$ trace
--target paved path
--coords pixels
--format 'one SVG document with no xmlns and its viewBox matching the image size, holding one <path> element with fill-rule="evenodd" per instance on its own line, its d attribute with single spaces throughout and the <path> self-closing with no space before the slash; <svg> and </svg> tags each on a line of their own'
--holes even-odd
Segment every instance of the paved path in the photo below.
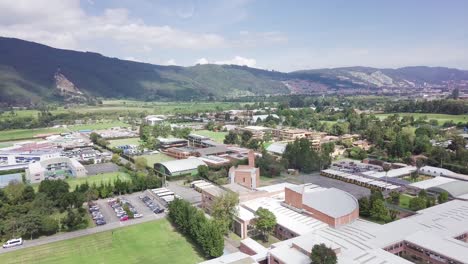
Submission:
<svg viewBox="0 0 468 264">
<path fill-rule="evenodd" d="M 0 254 L 10 252 L 21 249 L 42 245 L 46 244 L 70 239 L 80 237 L 97 233 L 111 230 L 123 227 L 128 226 L 134 225 L 146 222 L 157 220 L 165 217 L 165 213 L 157 214 L 159 215 L 153 214 L 146 215 L 142 218 L 138 219 L 134 219 L 123 222 L 117 222 L 109 223 L 105 225 L 72 232 L 63 233 L 55 235 L 32 240 L 25 240 L 22 246 L 6 249 L 0 249 Z"/>
</svg>

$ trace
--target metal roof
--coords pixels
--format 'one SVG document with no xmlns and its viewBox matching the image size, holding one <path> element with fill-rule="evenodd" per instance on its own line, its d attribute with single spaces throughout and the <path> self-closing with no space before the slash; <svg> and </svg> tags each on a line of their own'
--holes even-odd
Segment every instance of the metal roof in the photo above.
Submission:
<svg viewBox="0 0 468 264">
<path fill-rule="evenodd" d="M 285 143 L 280 143 L 276 142 L 278 143 L 273 143 L 269 146 L 268 146 L 266 150 L 269 152 L 275 153 L 278 154 L 283 154 L 286 148 L 287 144 Z"/>
<path fill-rule="evenodd" d="M 303 195 L 303 203 L 325 214 L 338 218 L 346 215 L 351 213 L 358 208 L 358 201 L 353 196 L 348 193 L 335 188 L 323 189 L 321 188 L 320 190 L 309 192 L 305 192 Z"/>
<path fill-rule="evenodd" d="M 156 163 L 163 166 L 171 173 L 181 172 L 186 171 L 193 170 L 198 168 L 198 166 L 206 166 L 206 163 L 196 158 L 188 158 L 190 159 L 185 159 L 166 161 L 167 162 Z"/>
<path fill-rule="evenodd" d="M 468 182 L 460 181 L 452 181 L 433 187 L 432 186 L 429 190 L 435 191 L 442 190 L 446 191 L 453 197 L 461 196 L 467 194 L 468 194 Z"/>
</svg>

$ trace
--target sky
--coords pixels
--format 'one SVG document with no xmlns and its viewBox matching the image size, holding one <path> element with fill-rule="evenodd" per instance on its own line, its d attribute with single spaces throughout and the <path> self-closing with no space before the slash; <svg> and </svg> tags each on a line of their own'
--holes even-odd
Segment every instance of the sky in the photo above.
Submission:
<svg viewBox="0 0 468 264">
<path fill-rule="evenodd" d="M 10 0 L 0 0 L 0 36 L 25 39 L 58 48 L 97 52 L 110 57 L 156 64 L 190 66 L 198 63 L 235 64 L 280 71 L 351 66 L 387 67 L 391 68 L 419 65 L 452 67 L 468 70 L 468 0 L 378 0 L 325 0 L 321 1 L 309 0 L 228 0 Z"/>
</svg>

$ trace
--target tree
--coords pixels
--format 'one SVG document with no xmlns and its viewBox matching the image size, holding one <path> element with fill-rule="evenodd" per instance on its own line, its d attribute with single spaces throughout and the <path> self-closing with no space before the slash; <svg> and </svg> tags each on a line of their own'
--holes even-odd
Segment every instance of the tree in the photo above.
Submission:
<svg viewBox="0 0 468 264">
<path fill-rule="evenodd" d="M 397 217 L 399 212 L 397 211 L 399 210 L 391 209 L 390 208 L 389 213 L 390 218 L 393 222 Z"/>
<path fill-rule="evenodd" d="M 203 178 L 207 179 L 209 174 L 209 168 L 207 166 L 201 165 L 197 167 L 198 176 L 202 178 Z"/>
<path fill-rule="evenodd" d="M 239 142 L 239 137 L 237 133 L 233 131 L 229 131 L 229 133 L 225 136 L 224 143 L 225 144 L 238 144 Z"/>
<path fill-rule="evenodd" d="M 311 261 L 312 264 L 336 264 L 337 262 L 337 258 L 336 254 L 333 250 L 322 243 L 323 244 L 317 244 L 313 246 L 310 257 Z"/>
<path fill-rule="evenodd" d="M 221 196 L 216 198 L 212 206 L 211 216 L 217 221 L 220 227 L 226 235 L 227 231 L 228 232 L 232 225 L 234 217 L 237 215 L 237 206 L 239 202 L 239 198 L 237 193 L 227 192 Z"/>
<path fill-rule="evenodd" d="M 30 185 L 26 185 L 28 186 L 25 186 L 22 192 L 22 200 L 25 202 L 30 202 L 34 200 L 35 196 L 35 192 L 32 186 Z"/>
<path fill-rule="evenodd" d="M 446 191 L 444 191 L 440 193 L 438 197 L 438 200 L 439 204 L 447 202 L 449 197 L 449 193 Z"/>
<path fill-rule="evenodd" d="M 381 220 L 385 220 L 387 218 L 388 214 L 388 210 L 385 205 L 384 201 L 380 199 L 377 199 L 372 205 L 370 213 L 373 218 Z"/>
<path fill-rule="evenodd" d="M 361 216 L 368 217 L 370 216 L 370 202 L 368 198 L 367 197 L 363 197 L 358 200 L 359 206 L 359 213 Z"/>
<path fill-rule="evenodd" d="M 255 213 L 256 218 L 255 219 L 255 229 L 261 233 L 263 237 L 264 241 L 268 241 L 269 234 L 277 224 L 276 220 L 276 216 L 270 211 L 267 209 L 261 207 L 260 206 Z"/>
<path fill-rule="evenodd" d="M 39 184 L 38 192 L 46 194 L 46 196 L 57 204 L 60 200 L 61 197 L 69 192 L 69 187 L 68 183 L 63 180 L 50 180 L 46 179 Z"/>
<path fill-rule="evenodd" d="M 114 163 L 118 163 L 120 160 L 120 156 L 119 155 L 114 153 L 112 156 L 111 161 Z"/>
<path fill-rule="evenodd" d="M 144 171 L 148 165 L 147 163 L 147 159 L 144 157 L 138 157 L 134 159 L 135 167 L 137 171 Z"/>
<path fill-rule="evenodd" d="M 400 199 L 400 193 L 395 191 L 391 191 L 393 192 L 390 192 L 390 200 L 392 204 L 399 205 Z"/>
<path fill-rule="evenodd" d="M 416 211 L 421 210 L 426 208 L 426 200 L 422 197 L 418 196 L 410 200 L 409 207 L 411 210 Z"/>
<path fill-rule="evenodd" d="M 253 136 L 253 133 L 250 131 L 243 131 L 241 135 L 241 145 L 243 146 L 247 146 L 249 142 Z"/>
</svg>

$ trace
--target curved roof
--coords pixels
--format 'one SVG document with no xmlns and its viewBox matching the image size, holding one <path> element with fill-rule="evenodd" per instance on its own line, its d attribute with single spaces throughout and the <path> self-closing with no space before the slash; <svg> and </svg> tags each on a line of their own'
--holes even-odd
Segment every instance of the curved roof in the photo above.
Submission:
<svg viewBox="0 0 468 264">
<path fill-rule="evenodd" d="M 188 158 L 190 159 L 185 159 L 166 161 L 167 162 L 156 163 L 163 166 L 171 173 L 181 172 L 184 171 L 193 170 L 198 168 L 198 166 L 206 166 L 206 163 L 196 158 Z"/>
<path fill-rule="evenodd" d="M 429 188 L 428 190 L 431 191 L 438 192 L 447 191 L 452 197 L 456 197 L 468 194 L 468 182 L 460 181 L 453 181 L 444 184 Z"/>
<path fill-rule="evenodd" d="M 303 203 L 308 206 L 316 210 L 333 217 L 338 218 L 347 215 L 351 213 L 355 210 L 359 208 L 358 202 L 355 197 L 348 193 L 344 191 L 334 188 L 330 188 L 309 192 L 305 192 L 303 195 Z"/>
</svg>

